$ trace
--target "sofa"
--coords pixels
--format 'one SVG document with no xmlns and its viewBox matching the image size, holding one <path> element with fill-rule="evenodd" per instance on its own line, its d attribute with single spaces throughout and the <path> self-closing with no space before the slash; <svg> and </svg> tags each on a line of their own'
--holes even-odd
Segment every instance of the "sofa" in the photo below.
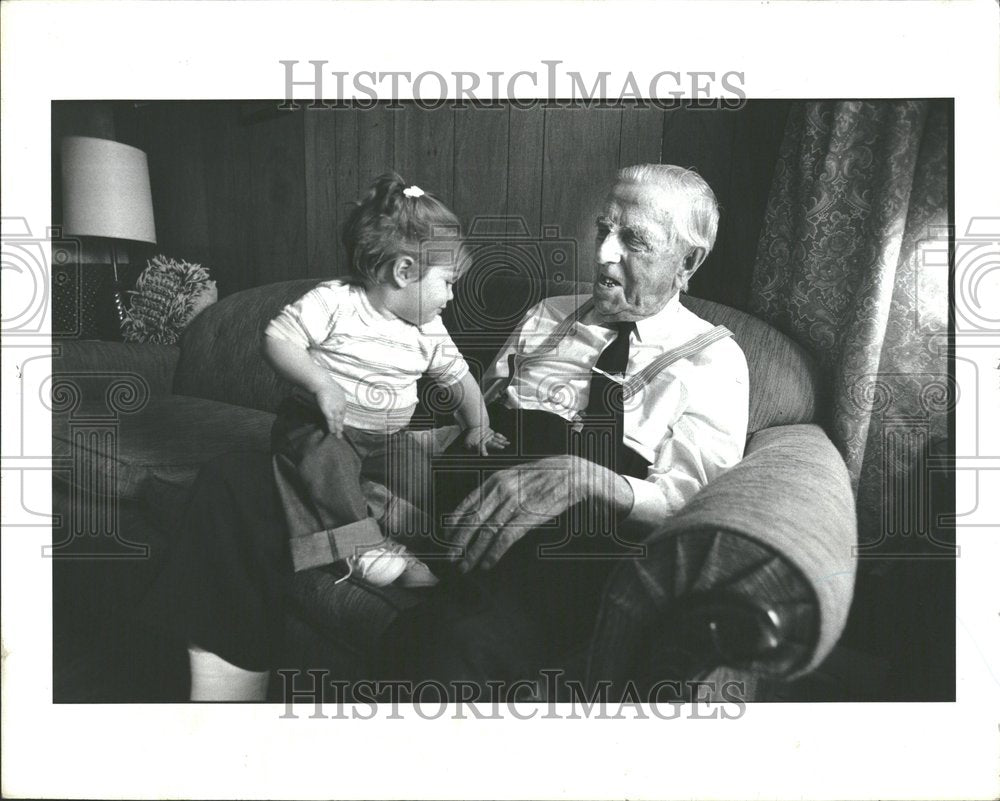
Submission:
<svg viewBox="0 0 1000 801">
<path fill-rule="evenodd" d="M 586 650 L 567 659 L 567 670 L 592 686 L 603 681 L 620 694 L 626 687 L 666 690 L 683 701 L 694 691 L 716 697 L 724 681 L 737 681 L 745 700 L 767 697 L 765 689 L 806 674 L 824 660 L 843 629 L 853 593 L 857 531 L 852 490 L 843 460 L 822 428 L 823 384 L 811 357 L 782 333 L 742 311 L 685 295 L 681 303 L 708 321 L 728 327 L 748 358 L 750 377 L 749 433 L 744 461 L 705 488 L 645 541 L 646 558 L 620 561 L 605 585 L 595 632 Z M 164 696 L 167 668 L 183 674 L 183 644 L 163 642 L 130 623 L 129 613 L 169 556 L 179 511 L 202 463 L 224 454 L 267 454 L 273 413 L 288 389 L 259 355 L 263 328 L 279 309 L 315 285 L 317 279 L 302 279 L 253 288 L 230 295 L 194 318 L 176 346 L 67 340 L 55 345 L 51 394 L 53 411 L 54 601 L 55 700 L 179 700 L 185 690 L 178 684 Z M 589 293 L 589 285 L 533 279 L 510 269 L 488 268 L 461 280 L 444 320 L 474 372 L 481 374 L 523 313 L 546 295 Z M 393 615 L 373 612 L 370 642 L 344 642 L 323 625 L 339 588 L 326 572 L 309 571 L 296 577 L 298 602 L 287 617 L 287 664 L 298 669 L 323 669 L 342 679 L 371 678 L 370 647 Z M 441 421 L 433 386 L 423 386 L 415 425 L 431 428 Z M 416 602 L 414 591 L 389 587 L 396 609 Z M 368 487 L 376 507 L 379 487 Z"/>
</svg>

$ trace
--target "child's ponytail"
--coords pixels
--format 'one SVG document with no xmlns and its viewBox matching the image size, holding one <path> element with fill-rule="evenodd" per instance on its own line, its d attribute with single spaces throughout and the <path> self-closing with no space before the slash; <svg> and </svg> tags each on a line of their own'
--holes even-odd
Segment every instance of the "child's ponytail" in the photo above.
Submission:
<svg viewBox="0 0 1000 801">
<path fill-rule="evenodd" d="M 388 172 L 378 177 L 361 200 L 356 203 L 345 224 L 342 235 L 351 277 L 364 283 L 378 283 L 383 277 L 383 266 L 403 254 L 419 262 L 421 243 L 433 238 L 442 238 L 457 242 L 461 237 L 460 223 L 454 213 L 432 194 L 408 185 L 396 172 Z"/>
<path fill-rule="evenodd" d="M 404 198 L 403 191 L 406 185 L 401 177 L 397 173 L 391 172 L 379 176 L 374 182 L 370 191 L 373 195 L 373 205 L 379 214 L 388 217 L 394 217 Z"/>
</svg>

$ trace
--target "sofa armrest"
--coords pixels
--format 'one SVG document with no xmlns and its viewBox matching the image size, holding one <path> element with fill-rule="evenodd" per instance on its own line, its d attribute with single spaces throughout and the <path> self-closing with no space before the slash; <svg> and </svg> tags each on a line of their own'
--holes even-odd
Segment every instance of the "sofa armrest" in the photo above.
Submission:
<svg viewBox="0 0 1000 801">
<path fill-rule="evenodd" d="M 826 434 L 817 425 L 793 425 L 764 429 L 751 438 L 743 461 L 701 491 L 690 503 L 645 541 L 646 557 L 622 563 L 613 571 L 605 591 L 589 658 L 588 677 L 619 682 L 636 675 L 647 681 L 690 678 L 724 665 L 779 677 L 795 677 L 813 668 L 829 653 L 843 629 L 853 593 L 857 531 L 855 505 L 846 466 Z"/>
<path fill-rule="evenodd" d="M 72 375 L 91 374 L 109 378 L 118 375 L 138 376 L 147 385 L 149 394 L 154 395 L 170 394 L 172 390 L 174 373 L 181 352 L 177 346 L 139 343 L 109 342 L 94 340 L 67 340 L 55 342 L 53 350 L 52 369 L 54 375 Z"/>
</svg>

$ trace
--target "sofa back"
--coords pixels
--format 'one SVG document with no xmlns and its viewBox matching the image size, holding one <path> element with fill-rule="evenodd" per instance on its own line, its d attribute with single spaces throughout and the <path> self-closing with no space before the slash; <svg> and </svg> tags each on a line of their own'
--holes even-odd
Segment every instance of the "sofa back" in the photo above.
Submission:
<svg viewBox="0 0 1000 801">
<path fill-rule="evenodd" d="M 283 307 L 298 298 L 318 283 L 318 279 L 301 279 L 256 287 L 229 295 L 198 314 L 182 334 L 180 341 L 181 353 L 175 373 L 173 391 L 178 394 L 190 395 L 273 412 L 290 389 L 290 385 L 278 376 L 262 356 L 263 330 Z"/>
<path fill-rule="evenodd" d="M 289 388 L 262 358 L 261 347 L 264 328 L 283 306 L 295 300 L 318 283 L 318 279 L 300 279 L 253 288 L 230 295 L 197 316 L 181 337 L 181 353 L 174 379 L 174 392 L 274 412 Z M 750 374 L 750 433 L 775 425 L 815 421 L 820 387 L 814 363 L 806 352 L 774 328 L 744 312 L 710 301 L 684 296 L 681 303 L 707 321 L 727 326 L 747 356 Z M 531 281 L 513 271 L 493 268 L 469 273 L 456 287 L 456 298 L 443 315 L 445 323 L 476 376 L 480 377 L 524 313 L 546 296 L 590 293 L 590 284 Z"/>
</svg>

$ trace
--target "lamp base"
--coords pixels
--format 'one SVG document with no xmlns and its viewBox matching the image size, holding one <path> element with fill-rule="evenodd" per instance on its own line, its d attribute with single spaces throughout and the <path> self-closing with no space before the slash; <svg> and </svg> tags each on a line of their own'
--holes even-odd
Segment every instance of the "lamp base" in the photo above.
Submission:
<svg viewBox="0 0 1000 801">
<path fill-rule="evenodd" d="M 73 262 L 53 265 L 52 302 L 52 334 L 54 338 L 95 339 L 110 341 L 121 341 L 121 315 L 124 311 L 129 289 L 134 285 L 139 265 L 123 264 L 119 266 L 119 282 L 115 282 L 113 273 L 108 264 L 93 263 L 81 264 Z"/>
<path fill-rule="evenodd" d="M 112 292 L 114 313 L 120 330 L 124 322 L 126 317 L 124 301 L 124 291 L 116 270 L 112 280 Z"/>
</svg>

